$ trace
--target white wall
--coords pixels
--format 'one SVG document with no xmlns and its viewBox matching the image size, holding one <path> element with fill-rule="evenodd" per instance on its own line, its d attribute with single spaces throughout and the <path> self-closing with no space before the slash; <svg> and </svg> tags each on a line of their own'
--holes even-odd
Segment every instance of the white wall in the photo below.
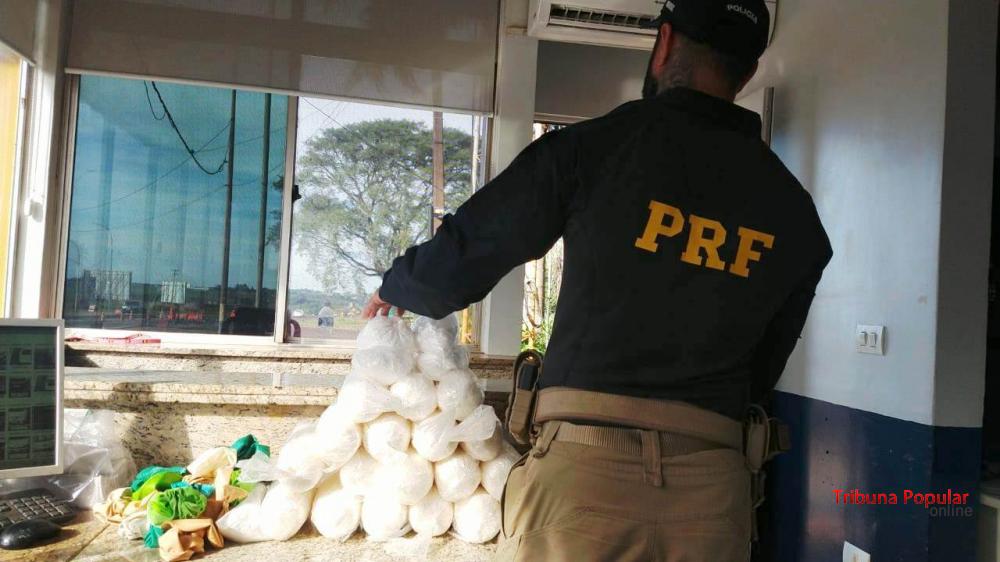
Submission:
<svg viewBox="0 0 1000 562">
<path fill-rule="evenodd" d="M 542 117 L 559 116 L 575 120 L 598 117 L 610 111 L 623 103 L 640 98 L 649 52 L 631 49 L 546 41 L 538 41 L 537 86 L 535 92 L 535 112 Z"/>
<path fill-rule="evenodd" d="M 938 0 L 781 0 L 774 42 L 748 92 L 767 85 L 775 86 L 773 149 L 813 195 L 836 252 L 819 287 L 807 327 L 779 385 L 780 390 L 908 420 L 945 425 L 976 426 L 981 424 L 982 386 L 984 355 L 983 345 L 973 342 L 958 362 L 955 348 L 938 339 L 938 313 L 966 315 L 982 336 L 986 302 L 985 251 L 988 241 L 989 178 L 981 170 L 992 158 L 992 90 L 966 98 L 989 125 L 989 133 L 979 126 L 965 142 L 979 144 L 966 163 L 976 170 L 965 178 L 946 158 L 946 140 L 957 147 L 953 124 L 948 95 L 987 82 L 992 86 L 996 16 L 994 2 L 975 2 L 965 9 L 976 14 L 953 24 L 976 24 L 991 37 L 990 45 L 978 45 L 980 61 L 972 71 L 988 74 L 977 81 L 949 73 L 949 3 Z M 857 323 L 887 325 L 886 356 L 860 355 L 854 351 L 854 330 Z M 955 190 L 966 190 L 962 200 L 946 218 L 976 240 L 962 247 L 953 235 L 942 237 L 942 184 L 946 203 Z M 949 405 L 935 408 L 935 388 L 948 387 L 951 367 L 962 371 L 946 398 Z M 953 272 L 941 271 L 939 292 L 939 257 L 942 240 Z M 939 359 L 938 344 L 948 357 Z"/>
</svg>

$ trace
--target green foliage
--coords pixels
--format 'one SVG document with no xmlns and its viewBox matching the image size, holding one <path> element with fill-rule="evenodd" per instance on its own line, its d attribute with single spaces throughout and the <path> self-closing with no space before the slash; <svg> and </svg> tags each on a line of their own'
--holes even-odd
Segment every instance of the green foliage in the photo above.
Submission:
<svg viewBox="0 0 1000 562">
<path fill-rule="evenodd" d="M 432 131 L 420 122 L 408 120 L 380 119 L 324 129 L 307 142 L 306 149 L 298 164 L 303 198 L 298 203 L 295 228 L 296 242 L 309 259 L 311 269 L 328 292 L 361 292 L 363 277 L 381 277 L 391 266 L 392 260 L 411 246 L 428 238 L 430 233 L 433 159 L 432 154 Z M 445 192 L 446 209 L 454 209 L 471 194 L 471 163 L 472 137 L 462 131 L 444 128 Z"/>
</svg>

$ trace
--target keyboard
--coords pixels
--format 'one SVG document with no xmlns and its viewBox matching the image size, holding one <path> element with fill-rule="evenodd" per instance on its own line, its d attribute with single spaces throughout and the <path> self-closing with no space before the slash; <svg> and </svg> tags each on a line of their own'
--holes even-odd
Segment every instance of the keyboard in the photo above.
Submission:
<svg viewBox="0 0 1000 562">
<path fill-rule="evenodd" d="M 13 524 L 29 520 L 44 519 L 60 525 L 70 522 L 76 515 L 76 511 L 67 500 L 61 500 L 55 497 L 50 491 L 43 489 L 30 489 L 23 491 L 0 495 L 0 531 Z"/>
</svg>

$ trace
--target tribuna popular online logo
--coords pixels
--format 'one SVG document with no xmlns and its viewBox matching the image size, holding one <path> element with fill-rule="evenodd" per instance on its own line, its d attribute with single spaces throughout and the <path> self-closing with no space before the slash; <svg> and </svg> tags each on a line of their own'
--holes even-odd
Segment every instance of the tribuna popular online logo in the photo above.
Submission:
<svg viewBox="0 0 1000 562">
<path fill-rule="evenodd" d="M 973 516 L 973 508 L 969 503 L 969 493 L 956 492 L 950 489 L 944 492 L 920 492 L 908 489 L 903 490 L 901 494 L 890 492 L 867 493 L 857 489 L 846 490 L 840 489 L 833 489 L 835 504 L 858 505 L 910 505 L 921 506 L 929 510 L 931 516 Z"/>
</svg>

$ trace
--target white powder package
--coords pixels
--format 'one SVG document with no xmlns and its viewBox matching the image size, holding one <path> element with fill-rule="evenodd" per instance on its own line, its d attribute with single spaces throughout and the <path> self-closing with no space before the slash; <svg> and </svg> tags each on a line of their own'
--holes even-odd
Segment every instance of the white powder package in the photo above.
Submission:
<svg viewBox="0 0 1000 562">
<path fill-rule="evenodd" d="M 390 393 L 399 400 L 400 405 L 397 411 L 400 415 L 414 422 L 419 422 L 431 415 L 437 407 L 437 394 L 435 382 L 422 373 L 413 373 L 402 378 L 390 387 Z"/>
<path fill-rule="evenodd" d="M 395 413 L 385 413 L 367 424 L 364 431 L 364 446 L 366 451 L 377 460 L 384 463 L 392 462 L 396 457 L 395 453 L 405 452 L 409 448 L 411 436 L 411 422 Z"/>
<path fill-rule="evenodd" d="M 447 501 L 456 502 L 469 496 L 478 488 L 481 481 L 481 471 L 479 462 L 463 452 L 458 451 L 447 458 L 434 464 L 435 478 L 435 485 L 441 497 Z"/>
<path fill-rule="evenodd" d="M 485 394 L 484 389 L 469 370 L 453 370 L 443 374 L 437 386 L 438 404 L 440 411 L 451 411 L 454 415 L 456 420 L 463 420 L 473 412 L 483 402 Z"/>
<path fill-rule="evenodd" d="M 453 527 L 457 536 L 461 539 L 474 544 L 484 543 L 492 539 L 499 533 L 501 526 L 501 508 L 500 503 L 480 488 L 473 494 L 466 498 L 455 503 Z"/>
<path fill-rule="evenodd" d="M 316 491 L 310 516 L 310 520 L 319 532 L 325 537 L 340 541 L 346 540 L 360 527 L 362 502 L 361 497 L 343 488 L 338 475 L 334 474 L 322 482 Z"/>
<path fill-rule="evenodd" d="M 422 500 L 410 507 L 409 514 L 409 524 L 417 534 L 433 537 L 443 535 L 452 526 L 453 518 L 453 504 L 441 498 L 436 489 L 432 489 Z"/>
</svg>

